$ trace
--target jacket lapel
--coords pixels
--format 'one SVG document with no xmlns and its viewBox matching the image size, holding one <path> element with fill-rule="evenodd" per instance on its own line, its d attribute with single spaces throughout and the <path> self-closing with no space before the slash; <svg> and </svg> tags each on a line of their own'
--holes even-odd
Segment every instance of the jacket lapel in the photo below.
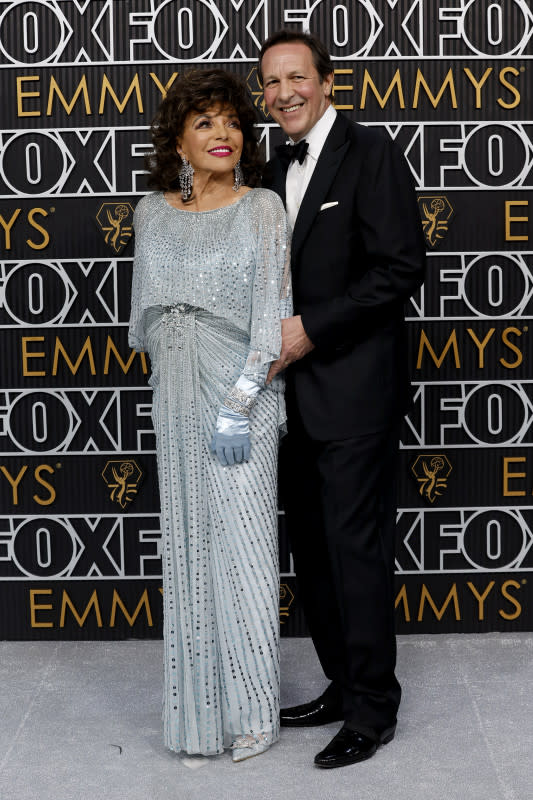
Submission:
<svg viewBox="0 0 533 800">
<path fill-rule="evenodd" d="M 346 136 L 349 124 L 342 116 L 338 115 L 325 142 L 301 204 L 294 228 L 292 240 L 292 259 L 294 264 L 299 251 L 303 244 L 325 198 L 350 144 Z M 283 199 L 285 202 L 285 191 L 283 191 Z"/>
<path fill-rule="evenodd" d="M 286 199 L 286 173 L 279 159 L 276 157 L 271 160 L 267 166 L 267 170 L 271 173 L 268 176 L 267 180 L 263 180 L 263 185 L 269 188 L 280 196 L 285 207 Z"/>
</svg>

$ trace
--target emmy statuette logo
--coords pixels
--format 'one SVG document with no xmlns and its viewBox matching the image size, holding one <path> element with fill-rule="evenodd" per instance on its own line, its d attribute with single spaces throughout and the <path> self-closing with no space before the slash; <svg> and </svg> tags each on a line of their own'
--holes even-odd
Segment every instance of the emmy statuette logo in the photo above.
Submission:
<svg viewBox="0 0 533 800">
<path fill-rule="evenodd" d="M 115 254 L 120 254 L 129 241 L 132 235 L 132 224 L 134 210 L 132 206 L 129 202 L 120 202 L 118 203 L 108 202 L 102 204 L 96 216 L 97 223 L 107 245 L 112 249 Z"/>
<path fill-rule="evenodd" d="M 289 615 L 289 609 L 291 605 L 294 600 L 294 595 L 288 584 L 282 583 L 280 586 L 280 624 L 284 624 Z"/>
<path fill-rule="evenodd" d="M 259 79 L 257 67 L 255 65 L 246 76 L 246 85 L 253 100 L 254 105 L 261 113 L 264 119 L 270 118 L 270 115 L 267 109 L 264 98 L 263 87 Z"/>
<path fill-rule="evenodd" d="M 442 195 L 440 196 L 420 196 L 418 199 L 419 209 L 421 214 L 423 229 L 426 241 L 430 248 L 434 248 L 438 245 L 448 232 L 451 219 L 454 213 L 454 211 L 446 196 Z"/>
<path fill-rule="evenodd" d="M 133 500 L 137 493 L 139 484 L 143 474 L 136 462 L 132 459 L 126 460 L 112 460 L 107 462 L 101 474 L 110 492 L 109 496 L 112 501 L 117 503 L 123 509 Z"/>
<path fill-rule="evenodd" d="M 447 488 L 447 481 L 452 468 L 448 458 L 444 455 L 439 455 L 428 454 L 418 456 L 411 468 L 419 484 L 419 494 L 431 503 L 434 503 L 437 497 L 441 496 Z"/>
</svg>

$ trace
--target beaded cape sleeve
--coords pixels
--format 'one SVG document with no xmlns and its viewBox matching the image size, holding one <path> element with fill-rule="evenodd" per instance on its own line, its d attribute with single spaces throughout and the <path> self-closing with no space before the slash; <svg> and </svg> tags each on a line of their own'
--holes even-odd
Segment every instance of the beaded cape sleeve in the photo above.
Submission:
<svg viewBox="0 0 533 800">
<path fill-rule="evenodd" d="M 285 209 L 278 195 L 274 194 L 265 205 L 262 214 L 254 220 L 256 227 L 257 255 L 252 297 L 250 341 L 250 350 L 243 374 L 261 385 L 264 384 L 270 363 L 278 358 L 281 350 L 281 329 L 280 320 L 292 315 L 292 298 L 290 274 L 290 250 Z"/>
</svg>

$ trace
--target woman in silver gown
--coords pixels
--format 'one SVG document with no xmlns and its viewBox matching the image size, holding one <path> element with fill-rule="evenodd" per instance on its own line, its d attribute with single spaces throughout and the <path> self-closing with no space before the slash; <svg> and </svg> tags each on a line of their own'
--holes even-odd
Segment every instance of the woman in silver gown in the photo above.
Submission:
<svg viewBox="0 0 533 800">
<path fill-rule="evenodd" d="M 149 185 L 158 190 L 140 200 L 133 217 L 136 236 L 129 342 L 134 349 L 148 351 L 152 364 L 153 411 L 161 505 L 164 617 L 165 682 L 163 715 L 165 742 L 171 750 L 210 755 L 232 746 L 234 761 L 262 752 L 279 737 L 279 575 L 277 541 L 277 459 L 279 430 L 285 421 L 282 385 L 264 386 L 269 364 L 280 355 L 282 316 L 290 316 L 290 290 L 285 213 L 278 196 L 267 190 L 249 188 L 258 183 L 260 162 L 254 127 L 255 111 L 241 82 L 222 70 L 192 71 L 176 81 L 158 111 L 151 129 L 155 153 L 151 156 Z"/>
</svg>

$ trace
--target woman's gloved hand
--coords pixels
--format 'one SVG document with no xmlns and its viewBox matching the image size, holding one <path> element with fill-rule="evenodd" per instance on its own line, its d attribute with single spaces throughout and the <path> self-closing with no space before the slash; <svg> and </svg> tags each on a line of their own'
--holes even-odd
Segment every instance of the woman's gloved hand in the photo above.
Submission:
<svg viewBox="0 0 533 800">
<path fill-rule="evenodd" d="M 250 441 L 249 420 L 248 416 L 238 413 L 223 405 L 219 412 L 215 430 L 211 444 L 211 451 L 216 454 L 221 464 L 226 466 L 248 461 L 250 454 Z"/>
<path fill-rule="evenodd" d="M 250 441 L 249 416 L 256 401 L 257 395 L 262 388 L 259 384 L 242 375 L 227 396 L 219 412 L 211 445 L 211 451 L 216 454 L 221 464 L 227 466 L 249 460 L 251 448 Z"/>
</svg>

